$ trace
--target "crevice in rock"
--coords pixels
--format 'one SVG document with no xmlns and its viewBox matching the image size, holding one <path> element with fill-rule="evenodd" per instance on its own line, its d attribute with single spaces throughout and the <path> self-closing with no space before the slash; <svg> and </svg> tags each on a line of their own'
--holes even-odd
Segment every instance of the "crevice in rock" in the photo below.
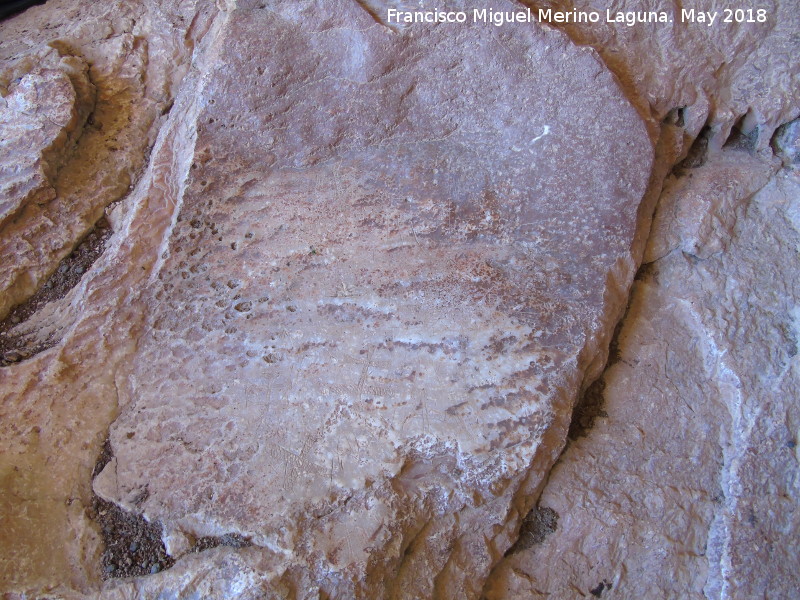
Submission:
<svg viewBox="0 0 800 600">
<path fill-rule="evenodd" d="M 663 124 L 668 125 L 672 125 L 678 127 L 685 127 L 686 108 L 687 109 L 686 105 L 681 107 L 676 107 L 670 110 L 667 114 L 662 121 Z"/>
<path fill-rule="evenodd" d="M 575 404 L 565 440 L 558 458 L 554 460 L 535 495 L 537 503 L 523 519 L 518 539 L 506 552 L 505 557 L 545 541 L 543 536 L 536 532 L 535 524 L 539 524 L 544 518 L 541 513 L 552 509 L 538 506 L 538 500 L 542 491 L 547 488 L 551 476 L 572 444 L 581 437 L 587 436 L 598 418 L 608 418 L 605 408 L 605 371 L 622 360 L 619 348 L 621 331 L 629 318 L 635 281 L 646 281 L 657 277 L 657 267 L 652 263 L 641 263 L 628 290 L 625 308 L 616 325 L 610 339 L 606 363 L 598 377 L 587 386 Z M 644 223 L 641 243 L 642 253 L 651 234 L 651 222 L 668 177 L 678 169 L 680 156 L 671 147 L 676 138 L 667 132 L 684 128 L 687 107 L 674 107 L 663 120 L 658 147 L 664 151 L 657 154 L 656 161 L 663 161 L 654 165 L 649 188 L 639 209 L 648 212 L 649 217 L 640 217 L 640 223 Z M 708 148 L 708 141 L 711 137 L 711 128 L 705 128 L 701 147 L 703 162 Z M 499 565 L 506 562 L 502 560 L 491 569 L 486 581 L 491 581 Z M 555 525 L 552 531 L 546 531 L 545 536 L 555 531 Z M 557 526 L 558 514 L 554 514 Z M 528 541 L 521 541 L 524 536 Z"/>
<path fill-rule="evenodd" d="M 574 441 L 581 437 L 585 437 L 593 427 L 596 419 L 607 417 L 608 415 L 603 408 L 605 384 L 601 376 L 591 384 L 585 391 L 578 401 L 574 409 L 568 433 L 568 438 Z"/>
<path fill-rule="evenodd" d="M 13 329 L 27 321 L 48 303 L 62 299 L 78 284 L 83 276 L 103 253 L 113 231 L 104 214 L 89 232 L 77 245 L 69 255 L 61 261 L 53 273 L 38 290 L 27 300 L 13 308 L 7 316 L 0 323 L 0 368 L 25 360 L 55 345 L 61 340 L 57 337 L 51 336 L 44 340 L 37 340 L 35 334 L 30 332 L 15 333 Z"/>
<path fill-rule="evenodd" d="M 598 416 L 604 416 L 603 409 L 604 377 L 607 369 L 622 360 L 619 351 L 620 334 L 622 327 L 630 318 L 630 300 L 633 294 L 632 287 L 625 313 L 618 323 L 611 342 L 608 361 L 601 375 L 585 392 L 575 407 L 566 445 L 551 469 L 551 475 L 576 439 L 587 434 Z M 772 151 L 787 163 L 787 155 L 790 161 L 800 162 L 800 120 L 795 120 L 778 127 L 771 141 Z M 686 158 L 672 167 L 672 175 L 676 177 L 691 176 L 690 170 L 701 166 L 706 162 L 709 146 L 716 132 L 706 125 L 697 137 Z M 737 122 L 722 147 L 727 150 L 744 151 L 754 155 L 758 152 L 759 127 L 755 127 L 747 133 L 743 116 Z M 634 279 L 640 284 L 659 283 L 659 259 L 649 262 L 642 263 Z M 506 557 L 526 548 L 520 546 L 526 522 L 539 519 L 537 512 L 541 510 L 537 505 L 525 518 L 518 542 L 506 552 Z M 599 598 L 612 590 L 612 582 L 605 579 L 589 590 L 590 596 Z M 726 488 L 724 484 L 713 499 L 720 516 L 730 509 L 724 507 Z M 682 116 L 679 108 L 671 110 L 663 123 L 677 126 Z M 681 250 L 685 259 L 694 265 L 706 259 Z M 797 351 L 796 341 L 785 335 L 789 349 L 787 354 L 794 356 Z M 768 183 L 764 184 L 748 194 L 744 204 L 749 203 Z M 726 457 L 725 464 L 720 467 L 723 474 L 731 468 Z M 542 486 L 542 491 L 548 487 L 550 474 Z M 716 556 L 717 563 L 723 560 L 723 556 Z M 707 547 L 713 545 L 710 534 Z M 789 447 L 794 447 L 794 441 L 789 441 Z M 526 572 L 523 577 L 530 579 Z M 776 169 L 770 177 L 775 177 Z M 793 149 L 795 154 L 788 155 Z M 796 128 L 790 133 L 790 127 Z M 710 558 L 709 565 L 714 562 Z"/>
<path fill-rule="evenodd" d="M 685 158 L 673 168 L 675 173 L 680 174 L 686 171 L 703 166 L 706 162 L 709 149 L 709 143 L 713 135 L 713 131 L 710 126 L 706 125 L 702 129 L 690 147 Z"/>
<path fill-rule="evenodd" d="M 506 556 L 531 548 L 544 542 L 545 538 L 557 530 L 559 515 L 556 511 L 548 507 L 543 507 L 537 505 L 529 512 L 523 520 L 520 530 L 518 539 L 514 545 L 506 552 Z"/>
<path fill-rule="evenodd" d="M 602 373 L 593 383 L 588 386 L 579 399 L 574 408 L 568 432 L 568 439 L 573 441 L 586 436 L 593 427 L 597 418 L 603 418 L 608 416 L 604 409 L 604 397 L 605 383 Z M 626 319 L 630 308 L 630 299 L 624 315 L 617 324 L 610 343 L 608 360 L 604 368 L 603 373 L 612 366 L 620 361 L 619 342 L 619 337 L 622 326 Z M 639 273 L 635 276 L 638 280 Z"/>
<path fill-rule="evenodd" d="M 102 575 L 103 579 L 132 577 L 154 574 L 162 570 L 170 568 L 175 562 L 173 558 L 167 554 L 162 538 L 162 528 L 159 522 L 150 523 L 141 515 L 127 511 L 93 493 L 92 502 L 88 515 L 99 525 L 104 544 L 104 550 L 101 557 Z M 92 480 L 98 475 L 113 457 L 113 450 L 107 438 L 103 446 L 92 473 Z"/>
<path fill-rule="evenodd" d="M 254 545 L 250 538 L 237 533 L 228 533 L 221 536 L 206 536 L 197 539 L 190 550 L 191 553 L 198 553 L 203 551 L 221 546 L 237 548 L 249 547 Z"/>
<path fill-rule="evenodd" d="M 730 133 L 724 143 L 722 148 L 740 149 L 748 152 L 752 154 L 756 151 L 758 145 L 759 135 L 759 127 L 754 127 L 750 132 L 745 132 L 745 121 L 748 115 L 744 115 L 733 126 Z"/>
</svg>

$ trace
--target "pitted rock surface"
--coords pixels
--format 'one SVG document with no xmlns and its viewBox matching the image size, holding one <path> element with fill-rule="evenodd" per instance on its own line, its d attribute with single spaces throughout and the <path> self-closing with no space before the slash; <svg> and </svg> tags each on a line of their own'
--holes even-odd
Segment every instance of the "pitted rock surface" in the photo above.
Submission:
<svg viewBox="0 0 800 600">
<path fill-rule="evenodd" d="M 489 598 L 555 596 L 735 597 L 792 590 L 796 520 L 796 298 L 793 264 L 797 96 L 797 12 L 774 1 L 768 23 L 730 28 L 540 26 L 533 24 L 387 26 L 384 11 L 418 4 L 401 0 L 131 0 L 97 3 L 53 0 L 0 24 L 0 91 L 5 102 L 18 100 L 28 81 L 55 91 L 29 105 L 44 129 L 13 141 L 37 149 L 2 173 L 24 176 L 1 230 L 0 317 L 17 305 L 0 330 L 33 348 L 0 363 L 0 592 L 12 598 Z M 637 282 L 615 362 L 602 379 L 606 397 L 587 436 L 570 445 L 556 469 L 576 399 L 601 370 L 648 234 L 650 217 L 667 171 L 684 157 L 662 196 L 641 281 Z M 103 213 L 111 224 L 90 263 L 72 262 Z M 679 3 L 654 1 L 627 8 L 678 11 Z M 485 7 L 512 11 L 527 3 L 490 0 Z M 438 8 L 471 9 L 473 3 L 452 1 Z M 40 306 L 43 289 L 64 291 Z"/>
<path fill-rule="evenodd" d="M 399 34 L 379 25 L 354 2 L 297 5 L 290 2 L 231 13 L 198 119 L 194 157 L 157 281 L 146 293 L 147 327 L 132 358 L 124 411 L 110 429 L 115 458 L 94 481 L 97 493 L 164 524 L 173 552 L 181 553 L 181 539 L 236 532 L 264 548 L 276 572 L 304 569 L 301 580 L 337 595 L 427 597 L 446 580 L 452 594 L 475 597 L 517 516 L 512 503 L 533 462 L 532 480 L 540 480 L 563 430 L 573 397 L 621 305 L 618 299 L 633 266 L 629 249 L 653 154 L 646 130 L 594 53 L 573 48 L 562 34 L 521 26 L 506 29 L 502 38 L 482 27 L 409 28 Z M 382 565 L 382 582 L 368 579 L 376 560 Z"/>
</svg>

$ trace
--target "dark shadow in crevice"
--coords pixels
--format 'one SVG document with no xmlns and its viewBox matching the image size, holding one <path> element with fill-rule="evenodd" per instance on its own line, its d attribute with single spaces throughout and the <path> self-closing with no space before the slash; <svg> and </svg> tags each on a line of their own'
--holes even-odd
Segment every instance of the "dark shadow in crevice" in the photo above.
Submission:
<svg viewBox="0 0 800 600">
<path fill-rule="evenodd" d="M 168 555 L 162 540 L 162 528 L 160 524 L 147 522 L 142 515 L 126 511 L 115 504 L 101 498 L 93 493 L 92 504 L 88 515 L 99 525 L 104 544 L 101 562 L 103 579 L 133 577 L 153 574 L 173 566 L 175 560 Z M 110 441 L 106 439 L 93 471 L 92 480 L 98 475 L 113 457 Z"/>
<path fill-rule="evenodd" d="M 755 127 L 748 133 L 744 133 L 744 124 L 747 114 L 739 119 L 732 128 L 730 133 L 723 145 L 723 148 L 730 149 L 736 149 L 746 151 L 752 155 L 757 151 L 759 136 L 759 128 Z"/>
<path fill-rule="evenodd" d="M 669 111 L 662 121 L 663 124 L 684 128 L 687 106 L 673 108 Z"/>
<path fill-rule="evenodd" d="M 674 167 L 673 172 L 678 175 L 681 175 L 688 171 L 702 166 L 706 163 L 709 149 L 709 143 L 713 135 L 713 130 L 706 124 L 702 129 L 693 143 L 684 159 Z"/>
<path fill-rule="evenodd" d="M 522 522 L 518 539 L 514 545 L 504 554 L 508 556 L 530 548 L 536 545 L 543 543 L 546 537 L 556 531 L 558 524 L 559 514 L 553 509 L 546 507 L 535 506 L 526 516 Z"/>
<path fill-rule="evenodd" d="M 574 441 L 581 437 L 585 437 L 594 426 L 596 418 L 609 417 L 604 408 L 604 400 L 605 382 L 604 377 L 606 370 L 621 360 L 619 348 L 619 334 L 628 314 L 627 308 L 626 313 L 616 326 L 609 348 L 609 357 L 601 375 L 587 388 L 579 399 L 574 408 L 568 432 L 568 439 Z"/>
<path fill-rule="evenodd" d="M 576 440 L 581 437 L 585 437 L 593 427 L 597 418 L 609 417 L 604 408 L 604 399 L 605 383 L 603 377 L 601 376 L 585 390 L 574 409 L 568 432 L 568 438 L 571 440 Z"/>
<path fill-rule="evenodd" d="M 610 416 L 605 410 L 605 373 L 613 366 L 622 360 L 620 348 L 620 340 L 621 332 L 630 315 L 630 303 L 633 296 L 633 290 L 630 291 L 629 301 L 624 314 L 616 326 L 610 343 L 608 360 L 600 376 L 587 388 L 579 399 L 574 409 L 568 432 L 568 441 L 574 441 L 581 437 L 585 437 L 594 426 L 596 419 Z M 646 263 L 641 265 L 634 278 L 635 282 L 644 283 L 658 283 L 658 271 L 655 263 Z"/>
<path fill-rule="evenodd" d="M 75 287 L 105 249 L 108 240 L 113 232 L 104 215 L 68 256 L 62 260 L 55 271 L 33 296 L 15 307 L 0 323 L 0 367 L 23 361 L 57 344 L 60 340 L 51 337 L 43 341 L 35 339 L 35 333 L 16 334 L 11 330 L 25 322 L 46 304 L 64 298 L 70 290 Z"/>
</svg>

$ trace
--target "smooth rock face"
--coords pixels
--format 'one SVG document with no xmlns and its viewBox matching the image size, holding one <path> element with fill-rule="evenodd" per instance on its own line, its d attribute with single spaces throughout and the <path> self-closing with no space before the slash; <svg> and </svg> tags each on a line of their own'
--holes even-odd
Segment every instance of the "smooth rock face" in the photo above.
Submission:
<svg viewBox="0 0 800 600">
<path fill-rule="evenodd" d="M 355 3 L 298 5 L 289 2 L 262 9 L 232 11 L 197 120 L 194 157 L 157 281 L 142 296 L 148 312 L 123 394 L 124 410 L 109 432 L 115 458 L 94 481 L 97 494 L 163 523 L 176 557 L 187 539 L 234 532 L 251 539 L 270 566 L 259 578 L 266 582 L 282 576 L 342 597 L 431 597 L 439 588 L 459 597 L 476 597 L 484 575 L 510 542 L 507 537 L 517 520 L 514 498 L 526 477 L 537 486 L 559 446 L 574 395 L 619 308 L 620 286 L 631 273 L 630 246 L 653 152 L 645 128 L 593 53 L 572 48 L 560 33 L 509 26 L 501 43 L 483 27 L 409 28 L 398 35 L 379 25 Z"/>
<path fill-rule="evenodd" d="M 795 548 L 800 525 L 796 440 L 800 423 L 798 407 L 797 313 L 799 280 L 794 266 L 799 239 L 800 178 L 797 171 L 783 170 L 774 175 L 780 162 L 729 149 L 700 167 L 668 181 L 655 218 L 646 260 L 651 260 L 634 286 L 631 303 L 618 339 L 619 357 L 603 376 L 603 415 L 589 434 L 570 444 L 553 472 L 538 504 L 559 514 L 558 529 L 538 545 L 509 556 L 493 574 L 487 598 L 569 597 L 577 591 L 612 597 L 685 598 L 790 598 L 799 585 Z"/>
</svg>

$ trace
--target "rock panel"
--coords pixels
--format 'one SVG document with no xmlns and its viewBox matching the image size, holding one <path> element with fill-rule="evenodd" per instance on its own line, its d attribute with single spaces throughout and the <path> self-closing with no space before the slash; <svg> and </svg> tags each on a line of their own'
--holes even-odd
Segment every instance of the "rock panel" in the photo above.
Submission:
<svg viewBox="0 0 800 600">
<path fill-rule="evenodd" d="M 645 127 L 594 53 L 574 48 L 562 34 L 524 25 L 506 27 L 502 36 L 481 26 L 384 28 L 355 2 L 275 3 L 268 9 L 242 7 L 231 12 L 198 118 L 194 155 L 173 230 L 162 255 L 158 281 L 145 290 L 146 324 L 121 392 L 124 408 L 109 432 L 115 457 L 94 482 L 98 494 L 164 525 L 169 547 L 179 556 L 194 538 L 235 533 L 255 544 L 241 553 L 261 566 L 243 568 L 241 594 L 283 582 L 292 588 L 349 597 L 478 597 L 485 574 L 507 548 L 520 513 L 528 512 L 521 494 L 538 486 L 560 448 L 574 398 L 590 366 L 603 351 L 634 269 L 631 247 L 653 157 Z M 167 573 L 147 581 L 148 589 L 195 592 Z M 123 582 L 107 589 L 124 595 Z"/>
<path fill-rule="evenodd" d="M 575 42 L 594 44 L 623 84 L 624 91 L 591 49 L 578 48 L 559 32 L 531 25 L 385 27 L 379 11 L 399 2 L 128 2 L 87 4 L 55 1 L 0 26 L 0 82 L 5 100 L 15 101 L 33 80 L 56 91 L 57 105 L 31 104 L 58 117 L 36 143 L 41 157 L 0 228 L 0 252 L 16 259 L 1 267 L 0 315 L 35 291 L 114 200 L 132 195 L 108 215 L 115 231 L 104 254 L 73 290 L 14 329 L 54 347 L 29 360 L 0 369 L 0 419 L 12 425 L 2 439 L 2 592 L 69 597 L 248 597 L 477 598 L 487 574 L 507 549 L 563 444 L 574 399 L 597 373 L 637 262 L 650 206 L 641 196 L 653 197 L 671 160 L 701 134 L 680 175 L 669 180 L 622 339 L 622 360 L 604 375 L 606 405 L 593 432 L 570 446 L 515 548 L 485 590 L 490 597 L 623 593 L 651 597 L 746 597 L 754 591 L 786 596 L 795 586 L 791 549 L 796 532 L 795 412 L 788 402 L 796 388 L 795 282 L 789 269 L 796 232 L 796 174 L 786 170 L 766 184 L 779 163 L 753 157 L 779 123 L 796 116 L 796 14 L 777 2 L 768 22 L 718 30 L 685 29 L 565 28 Z M 176 564 L 153 575 L 101 583 L 100 541 L 85 509 L 110 503 L 130 511 L 131 527 L 152 541 L 161 527 L 169 558 L 125 572 Z M 625 93 L 648 121 L 651 137 L 685 128 L 684 143 L 663 148 L 654 171 L 649 135 Z M 772 141 L 787 166 L 796 158 L 796 127 L 787 124 Z M 94 459 L 110 422 L 112 458 L 89 486 Z M 679 11 L 678 3 L 651 2 L 635 9 Z M 662 423 L 687 431 L 690 445 Z M 742 350 L 756 345 L 760 363 Z M 591 515 L 575 512 L 576 497 Z"/>
</svg>

